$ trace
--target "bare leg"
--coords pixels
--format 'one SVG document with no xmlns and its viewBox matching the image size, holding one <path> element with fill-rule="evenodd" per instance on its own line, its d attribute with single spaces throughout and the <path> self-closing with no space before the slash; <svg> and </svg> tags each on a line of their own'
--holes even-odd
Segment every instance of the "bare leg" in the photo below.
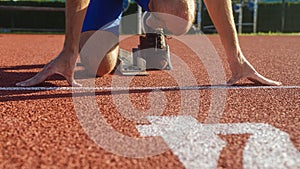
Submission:
<svg viewBox="0 0 300 169">
<path fill-rule="evenodd" d="M 238 39 L 235 27 L 232 10 L 231 4 L 231 0 L 205 0 L 209 13 L 217 29 L 226 52 L 232 75 L 231 79 L 227 83 L 227 85 L 233 85 L 239 80 L 243 78 L 247 78 L 254 82 L 258 82 L 265 85 L 281 85 L 281 83 L 266 78 L 259 74 L 254 68 L 247 60 L 244 56 L 239 45 Z M 151 16 L 146 20 L 147 25 L 153 28 L 160 27 L 166 28 L 176 35 L 182 34 L 188 31 L 194 19 L 195 6 L 194 5 L 194 0 L 151 0 L 149 6 L 151 12 L 164 13 L 177 16 L 185 20 L 185 23 L 178 23 L 183 21 L 176 19 L 163 15 L 157 15 Z"/>
<path fill-rule="evenodd" d="M 115 67 L 117 63 L 117 60 L 119 52 L 119 46 L 117 41 L 113 41 L 115 42 L 111 43 L 115 46 L 109 50 L 105 55 L 104 57 L 101 57 L 101 52 L 97 53 L 95 53 L 91 52 L 89 56 L 82 55 L 80 56 L 81 62 L 84 66 L 87 72 L 88 71 L 91 75 L 95 75 L 95 71 L 97 76 L 103 76 L 110 73 Z M 89 39 L 90 38 L 97 32 L 95 31 L 87 31 L 82 33 L 81 32 L 80 45 L 80 50 L 81 50 Z M 115 35 L 111 34 L 111 38 L 105 38 L 105 35 L 110 34 L 108 32 L 104 35 L 103 33 L 103 37 L 96 42 L 95 43 L 99 44 L 103 44 L 102 46 L 106 47 L 106 44 L 110 41 L 106 39 L 119 39 Z"/>
<path fill-rule="evenodd" d="M 149 8 L 152 13 L 148 19 L 146 20 L 146 24 L 152 28 L 154 29 L 157 28 L 164 28 L 168 30 L 172 33 L 176 35 L 180 35 L 184 34 L 189 31 L 189 30 L 192 25 L 195 18 L 195 1 L 193 0 L 150 0 L 149 7 Z"/>
<path fill-rule="evenodd" d="M 280 82 L 273 81 L 264 77 L 257 72 L 253 67 L 246 59 L 243 54 L 239 45 L 238 39 L 233 17 L 231 0 L 205 0 L 205 3 L 209 12 L 211 18 L 220 36 L 223 46 L 224 46 L 232 74 L 231 79 L 226 83 L 229 85 L 233 85 L 239 80 L 243 78 L 247 78 L 252 81 L 260 83 L 266 85 L 281 85 Z"/>
<path fill-rule="evenodd" d="M 78 55 L 80 35 L 84 17 L 86 12 L 87 7 L 89 3 L 89 0 L 66 0 L 66 31 L 64 47 L 57 57 L 56 57 L 48 63 L 45 66 L 38 74 L 31 78 L 25 81 L 15 84 L 18 86 L 33 86 L 38 84 L 44 81 L 50 76 L 54 74 L 59 74 L 65 77 L 69 84 L 75 86 L 81 86 L 75 82 L 74 77 L 74 70 L 76 62 Z"/>
</svg>

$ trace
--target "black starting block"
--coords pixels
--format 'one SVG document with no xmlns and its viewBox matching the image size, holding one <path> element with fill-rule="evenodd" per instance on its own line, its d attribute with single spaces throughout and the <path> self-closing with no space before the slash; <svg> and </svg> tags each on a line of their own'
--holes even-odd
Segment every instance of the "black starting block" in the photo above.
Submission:
<svg viewBox="0 0 300 169">
<path fill-rule="evenodd" d="M 137 48 L 133 48 L 131 53 L 123 50 L 120 51 L 119 58 L 120 63 L 119 70 L 123 75 L 148 75 L 147 70 L 171 70 L 172 68 L 170 58 L 170 54 L 169 47 L 166 42 L 165 37 L 161 29 L 158 33 L 147 33 L 140 36 L 140 43 Z"/>
</svg>

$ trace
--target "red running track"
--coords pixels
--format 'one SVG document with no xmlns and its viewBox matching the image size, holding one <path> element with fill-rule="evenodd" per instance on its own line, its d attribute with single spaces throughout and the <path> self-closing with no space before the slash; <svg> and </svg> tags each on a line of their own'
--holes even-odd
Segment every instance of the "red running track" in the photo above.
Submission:
<svg viewBox="0 0 300 169">
<path fill-rule="evenodd" d="M 116 155 L 96 144 L 86 133 L 80 123 L 75 110 L 71 90 L 13 90 L 14 84 L 33 76 L 51 59 L 59 52 L 63 44 L 63 35 L 24 35 L 0 34 L 0 85 L 1 89 L 0 106 L 0 168 L 135 168 L 143 168 L 147 169 L 154 168 L 184 168 L 178 157 L 170 150 L 152 157 L 142 158 L 132 158 Z M 284 86 L 295 86 L 290 88 L 262 88 L 246 80 L 241 80 L 238 85 L 242 88 L 226 89 L 227 94 L 224 98 L 226 101 L 222 116 L 219 122 L 227 124 L 236 123 L 262 123 L 269 124 L 288 134 L 293 145 L 299 152 L 300 148 L 300 89 L 296 86 L 300 86 L 300 59 L 299 52 L 300 36 L 240 36 L 240 42 L 244 53 L 248 59 L 260 73 L 275 80 L 283 82 Z M 198 86 L 204 86 L 201 90 L 189 90 L 200 95 L 199 99 L 187 104 L 193 107 L 199 103 L 198 121 L 204 123 L 208 117 L 213 89 L 204 87 L 210 84 L 208 73 L 203 65 L 189 48 L 174 38 L 168 41 L 172 52 L 181 58 L 187 64 L 194 76 Z M 113 101 L 114 95 L 106 91 L 100 90 L 95 93 L 95 97 L 102 116 L 114 130 L 126 136 L 140 138 L 141 136 L 135 126 L 139 124 L 122 116 Z M 243 150 L 250 136 L 247 134 L 219 135 L 223 140 L 227 142 L 227 146 L 220 152 L 220 157 L 217 162 L 217 168 L 243 168 Z M 177 84 L 173 77 L 167 72 L 152 71 L 149 76 L 134 77 L 130 83 L 130 87 L 176 86 Z M 162 116 L 178 115 L 180 113 L 182 96 L 179 90 L 165 90 L 167 103 Z M 151 109 L 149 98 L 150 91 L 130 91 L 129 99 L 137 110 L 144 111 Z M 222 46 L 217 36 L 211 34 L 209 38 L 215 46 L 224 66 L 227 80 L 230 74 Z M 59 76 L 54 76 L 38 86 L 49 87 L 68 86 L 65 80 Z M 110 75 L 96 79 L 96 86 L 105 87 L 111 87 L 113 78 L 123 78 L 118 73 Z M 137 45 L 137 37 L 131 37 L 121 42 L 121 47 L 128 50 Z M 174 60 L 174 71 L 184 72 Z M 78 71 L 76 75 L 80 80 L 82 72 Z M 181 77 L 183 81 L 189 81 L 183 74 Z M 127 148 L 115 144 L 113 148 Z M 127 93 L 114 93 L 121 96 Z M 191 40 L 198 37 L 190 36 Z M 254 88 L 246 88 L 247 85 Z"/>
</svg>

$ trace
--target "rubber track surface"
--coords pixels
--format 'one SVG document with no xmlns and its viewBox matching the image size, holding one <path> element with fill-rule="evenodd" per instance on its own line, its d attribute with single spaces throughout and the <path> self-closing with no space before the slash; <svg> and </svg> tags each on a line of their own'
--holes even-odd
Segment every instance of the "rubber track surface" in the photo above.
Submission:
<svg viewBox="0 0 300 169">
<path fill-rule="evenodd" d="M 83 130 L 77 118 L 72 97 L 72 91 L 65 90 L 25 91 L 2 91 L 0 97 L 0 168 L 112 168 L 144 169 L 165 168 L 180 169 L 185 168 L 171 150 L 156 156 L 138 159 L 118 156 L 103 149 L 93 142 Z M 269 124 L 289 134 L 293 145 L 300 151 L 300 89 L 259 88 L 247 89 L 228 89 L 225 110 L 219 123 L 264 123 Z M 63 44 L 63 35 L 24 35 L 2 34 L 0 38 L 0 87 L 14 87 L 15 83 L 33 76 L 51 59 L 59 52 Z M 240 36 L 240 42 L 243 50 L 248 59 L 260 73 L 275 80 L 283 82 L 284 86 L 300 86 L 300 59 L 299 52 L 300 36 Z M 135 127 L 136 123 L 124 118 L 118 111 L 113 103 L 111 92 L 97 91 L 96 96 L 99 108 L 109 124 L 120 133 L 133 137 L 141 137 Z M 249 135 L 224 135 L 220 137 L 229 143 L 222 151 L 218 163 L 218 168 L 242 168 L 242 152 Z M 173 38 L 169 42 L 172 51 L 188 64 L 196 79 L 199 86 L 210 85 L 207 73 L 203 65 L 199 63 L 193 53 Z M 172 86 L 176 84 L 167 72 L 156 72 L 152 71 L 148 77 L 134 77 L 130 86 Z M 169 102 L 163 115 L 177 115 L 180 110 L 180 94 L 178 90 L 164 91 Z M 200 93 L 200 102 L 199 122 L 204 122 L 207 117 L 207 111 L 209 110 L 211 89 L 195 90 Z M 139 110 L 145 110 L 149 109 L 148 91 L 130 93 L 130 98 L 134 106 Z M 223 62 L 226 72 L 226 78 L 230 78 L 230 74 L 222 46 L 217 36 L 213 35 L 208 37 L 213 43 Z M 38 85 L 46 87 L 68 86 L 65 80 L 58 75 L 50 78 L 44 83 Z M 110 75 L 96 79 L 96 86 L 110 87 L 112 78 L 119 75 Z M 137 36 L 121 41 L 121 46 L 128 50 L 137 45 Z M 247 80 L 239 81 L 239 86 L 257 86 Z M 181 71 L 176 65 L 172 71 Z M 76 76 L 80 78 L 80 69 Z"/>
</svg>

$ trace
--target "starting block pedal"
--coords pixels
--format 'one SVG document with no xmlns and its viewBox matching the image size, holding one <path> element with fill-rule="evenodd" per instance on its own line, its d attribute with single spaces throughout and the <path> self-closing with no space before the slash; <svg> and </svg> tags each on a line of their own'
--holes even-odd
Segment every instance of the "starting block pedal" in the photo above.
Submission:
<svg viewBox="0 0 300 169">
<path fill-rule="evenodd" d="M 140 36 L 140 43 L 137 48 L 133 48 L 131 53 L 124 50 L 120 50 L 119 59 L 120 64 L 119 69 L 122 75 L 148 75 L 147 70 L 171 70 L 172 68 L 170 58 L 170 54 L 169 47 L 166 42 L 162 29 L 155 33 L 148 33 Z"/>
<path fill-rule="evenodd" d="M 126 51 L 122 49 L 120 49 L 119 58 L 118 56 L 119 64 L 118 70 L 122 73 L 121 74 L 125 76 L 136 76 L 134 75 L 147 76 L 148 74 L 147 70 L 146 72 L 146 67 L 145 63 L 141 62 L 144 60 L 140 60 L 139 62 L 135 61 L 139 64 L 134 64 L 133 56 L 131 52 Z"/>
</svg>

